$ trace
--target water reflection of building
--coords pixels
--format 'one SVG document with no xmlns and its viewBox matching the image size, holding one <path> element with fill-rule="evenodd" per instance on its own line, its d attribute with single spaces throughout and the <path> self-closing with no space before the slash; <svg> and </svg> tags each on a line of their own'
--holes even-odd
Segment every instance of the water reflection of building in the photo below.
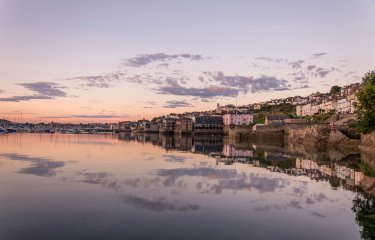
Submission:
<svg viewBox="0 0 375 240">
<path fill-rule="evenodd" d="M 203 136 L 195 136 L 193 140 L 193 143 L 192 152 L 196 153 L 200 153 L 207 154 L 215 152 L 216 154 L 217 152 L 221 153 L 223 149 L 223 137 L 221 136 L 207 136 L 201 135 Z"/>
<path fill-rule="evenodd" d="M 318 181 L 328 181 L 334 189 L 340 186 L 346 189 L 357 192 L 364 175 L 358 168 L 359 160 L 355 158 L 350 158 L 344 159 L 339 162 L 331 162 L 326 160 L 319 162 L 310 159 L 306 157 L 294 156 L 275 150 L 269 151 L 261 148 L 241 149 L 230 143 L 224 145 L 224 138 L 221 136 L 201 136 L 183 135 L 149 134 L 143 133 L 139 134 L 127 133 L 117 134 L 119 140 L 126 141 L 136 141 L 144 143 L 150 143 L 161 147 L 167 150 L 172 150 L 187 151 L 200 154 L 211 154 L 216 157 L 216 165 L 223 167 L 230 168 L 235 164 L 240 163 L 251 166 L 266 168 L 274 172 L 278 172 L 290 175 L 305 176 Z"/>
<path fill-rule="evenodd" d="M 193 137 L 190 135 L 174 135 L 174 139 L 175 147 L 177 150 L 184 151 L 191 151 L 193 144 Z"/>
<path fill-rule="evenodd" d="M 236 149 L 234 145 L 226 144 L 223 148 L 223 155 L 227 157 L 251 157 L 253 156 L 253 152 L 252 150 L 242 149 Z"/>
<path fill-rule="evenodd" d="M 332 163 L 328 165 L 327 164 L 323 165 L 318 165 L 318 163 L 312 160 L 300 158 L 296 158 L 296 169 L 300 169 L 307 173 L 314 171 L 319 172 L 319 176 L 316 176 L 316 178 L 320 178 L 333 177 L 343 181 L 342 184 L 348 187 L 355 186 L 359 186 L 360 183 L 364 176 L 364 175 L 361 171 L 353 169 L 347 166 L 336 163 Z"/>
</svg>

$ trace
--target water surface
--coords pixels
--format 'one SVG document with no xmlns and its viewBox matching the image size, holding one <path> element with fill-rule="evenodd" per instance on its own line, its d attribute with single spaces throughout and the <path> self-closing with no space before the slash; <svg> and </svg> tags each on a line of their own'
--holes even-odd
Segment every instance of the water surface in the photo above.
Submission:
<svg viewBox="0 0 375 240">
<path fill-rule="evenodd" d="M 318 161 L 307 156 L 292 156 L 272 150 L 265 151 L 255 145 L 242 150 L 219 137 L 164 137 L 157 135 L 135 135 L 99 134 L 95 135 L 43 134 L 10 134 L 0 136 L 0 240 L 34 239 L 253 239 L 361 239 L 361 228 L 356 220 L 356 214 L 352 211 L 354 199 L 359 196 L 358 183 L 362 176 L 360 171 L 349 168 L 350 163 L 342 166 Z"/>
</svg>

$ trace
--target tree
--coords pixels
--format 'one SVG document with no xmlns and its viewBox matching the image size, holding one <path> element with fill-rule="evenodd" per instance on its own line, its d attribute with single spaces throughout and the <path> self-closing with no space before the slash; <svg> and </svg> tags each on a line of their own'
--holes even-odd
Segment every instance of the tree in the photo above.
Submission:
<svg viewBox="0 0 375 240">
<path fill-rule="evenodd" d="M 341 87 L 336 85 L 335 85 L 331 87 L 330 94 L 332 95 L 340 93 L 341 89 Z"/>
<path fill-rule="evenodd" d="M 357 224 L 362 227 L 361 233 L 361 237 L 364 239 L 375 239 L 375 198 L 372 196 L 367 194 L 361 193 L 354 198 L 353 203 L 352 211 L 356 214 L 356 220 Z"/>
<path fill-rule="evenodd" d="M 357 108 L 358 126 L 359 130 L 363 133 L 369 133 L 375 130 L 375 69 L 365 74 L 363 78 L 362 77 L 363 86 L 361 90 L 357 94 L 358 101 Z"/>
</svg>

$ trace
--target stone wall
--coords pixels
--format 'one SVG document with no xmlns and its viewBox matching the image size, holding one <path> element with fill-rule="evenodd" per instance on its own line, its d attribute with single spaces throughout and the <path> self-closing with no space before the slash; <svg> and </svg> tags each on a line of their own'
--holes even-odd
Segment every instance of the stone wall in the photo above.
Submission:
<svg viewBox="0 0 375 240">
<path fill-rule="evenodd" d="M 327 146 L 328 141 L 331 129 L 329 124 L 289 124 L 285 129 L 285 135 L 284 139 L 286 143 L 291 143 L 296 142 L 311 145 L 322 145 Z"/>
</svg>

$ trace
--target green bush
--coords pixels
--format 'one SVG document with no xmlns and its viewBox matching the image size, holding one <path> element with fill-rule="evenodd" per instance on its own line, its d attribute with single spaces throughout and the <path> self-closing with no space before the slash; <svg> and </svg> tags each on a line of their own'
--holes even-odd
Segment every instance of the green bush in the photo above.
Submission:
<svg viewBox="0 0 375 240">
<path fill-rule="evenodd" d="M 363 133 L 369 133 L 375 130 L 375 70 L 369 72 L 364 76 L 362 80 L 363 82 L 363 86 L 361 90 L 357 94 L 358 100 L 357 111 L 358 123 L 357 123 L 359 130 Z"/>
</svg>

